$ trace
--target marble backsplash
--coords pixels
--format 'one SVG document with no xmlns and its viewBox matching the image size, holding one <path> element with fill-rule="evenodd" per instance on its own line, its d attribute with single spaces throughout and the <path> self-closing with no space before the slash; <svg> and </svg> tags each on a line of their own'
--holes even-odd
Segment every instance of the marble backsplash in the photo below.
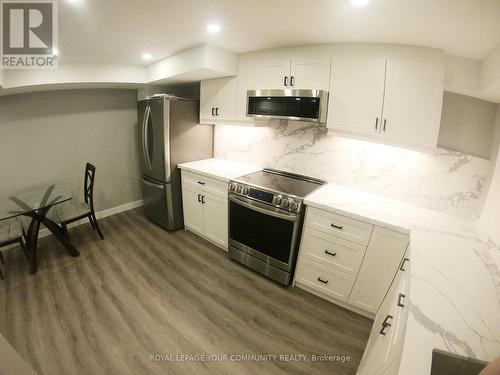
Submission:
<svg viewBox="0 0 500 375">
<path fill-rule="evenodd" d="M 479 212 L 480 198 L 490 170 L 490 161 L 453 151 L 442 149 L 427 152 L 419 151 L 338 136 L 323 127 L 307 123 L 285 121 L 267 126 L 247 126 L 217 125 L 215 132 L 215 157 L 228 160 L 275 168 L 320 178 L 356 189 L 379 194 L 398 200 L 462 217 L 471 217 Z"/>
</svg>

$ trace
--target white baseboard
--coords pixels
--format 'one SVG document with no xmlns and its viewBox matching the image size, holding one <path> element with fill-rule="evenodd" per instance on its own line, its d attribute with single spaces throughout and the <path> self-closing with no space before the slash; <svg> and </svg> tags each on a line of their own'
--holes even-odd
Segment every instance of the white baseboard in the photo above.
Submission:
<svg viewBox="0 0 500 375">
<path fill-rule="evenodd" d="M 137 208 L 143 206 L 143 199 L 131 202 L 118 206 L 103 210 L 95 213 L 97 219 L 99 219 L 114 215 L 123 212 Z M 90 223 L 87 219 L 83 219 L 69 225 L 68 228 L 72 228 L 81 225 Z M 48 229 L 44 228 L 39 231 L 39 237 L 37 238 L 42 238 L 52 234 Z M 0 251 L 4 251 L 11 248 L 18 246 L 17 244 L 12 244 L 14 245 L 7 246 L 1 249 Z"/>
</svg>

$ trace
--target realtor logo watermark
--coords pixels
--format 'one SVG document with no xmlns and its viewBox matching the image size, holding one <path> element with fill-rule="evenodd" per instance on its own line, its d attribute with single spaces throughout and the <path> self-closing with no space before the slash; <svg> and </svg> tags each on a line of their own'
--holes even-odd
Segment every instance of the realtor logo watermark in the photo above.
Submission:
<svg viewBox="0 0 500 375">
<path fill-rule="evenodd" d="M 58 42 L 58 7 L 57 0 L 33 0 L 29 1 L 17 0 L 0 0 L 1 38 L 1 68 L 6 69 L 53 69 L 57 68 L 58 59 L 56 54 Z"/>
</svg>

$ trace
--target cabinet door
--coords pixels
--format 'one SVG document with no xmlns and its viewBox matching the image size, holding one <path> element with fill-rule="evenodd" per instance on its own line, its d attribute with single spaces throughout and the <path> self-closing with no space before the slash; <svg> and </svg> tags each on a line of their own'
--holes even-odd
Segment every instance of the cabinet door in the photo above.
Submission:
<svg viewBox="0 0 500 375">
<path fill-rule="evenodd" d="M 372 234 L 365 256 L 349 299 L 349 303 L 361 309 L 375 313 L 377 312 L 397 272 L 399 265 L 407 247 L 409 239 L 407 235 L 378 227 L 375 227 Z"/>
<path fill-rule="evenodd" d="M 219 86 L 216 98 L 215 109 L 216 107 L 216 120 L 236 120 L 236 113 L 237 79 L 236 77 L 230 77 L 228 78 L 223 78 L 219 79 Z"/>
<path fill-rule="evenodd" d="M 203 211 L 205 236 L 211 241 L 227 249 L 228 243 L 228 208 L 227 197 L 224 198 L 219 196 L 208 193 L 204 193 L 204 198 Z"/>
<path fill-rule="evenodd" d="M 318 58 L 302 56 L 304 57 L 297 57 L 292 59 L 291 66 L 291 73 L 290 82 L 292 88 L 301 89 L 310 89 L 329 90 L 330 78 L 330 58 L 318 57 Z"/>
<path fill-rule="evenodd" d="M 333 58 L 332 63 L 329 109 L 327 127 L 340 130 L 369 135 L 378 135 L 380 130 L 385 78 L 385 60 L 381 59 L 355 58 Z"/>
<path fill-rule="evenodd" d="M 184 180 L 182 182 L 182 195 L 183 205 L 184 223 L 186 228 L 203 235 L 203 207 L 201 202 L 201 198 L 202 194 L 201 190 L 191 183 Z"/>
<path fill-rule="evenodd" d="M 213 123 L 214 117 L 214 109 L 216 105 L 217 96 L 219 88 L 219 84 L 218 79 L 202 80 L 200 86 L 200 122 L 208 121 L 209 123 Z"/>
<path fill-rule="evenodd" d="M 290 57 L 274 57 L 264 58 L 263 61 L 258 63 L 257 67 L 257 89 L 265 89 L 290 88 L 290 83 L 289 79 L 290 73 Z"/>
<path fill-rule="evenodd" d="M 397 311 L 397 292 L 399 291 L 398 280 L 395 280 L 385 298 L 375 318 L 366 348 L 356 375 L 378 375 L 385 374 L 391 359 L 391 347 L 394 331 L 394 327 Z M 382 330 L 384 323 L 391 324 Z"/>
<path fill-rule="evenodd" d="M 413 61 L 391 59 L 387 63 L 387 77 L 383 113 L 382 136 L 393 140 L 428 146 L 436 146 L 439 133 L 443 92 L 443 71 L 434 64 L 417 60 Z"/>
</svg>

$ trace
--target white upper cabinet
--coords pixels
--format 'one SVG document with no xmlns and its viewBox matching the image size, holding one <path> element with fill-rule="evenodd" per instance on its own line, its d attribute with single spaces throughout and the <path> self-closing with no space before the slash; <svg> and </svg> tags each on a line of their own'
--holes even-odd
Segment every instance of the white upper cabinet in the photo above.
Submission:
<svg viewBox="0 0 500 375">
<path fill-rule="evenodd" d="M 219 120 L 235 120 L 236 104 L 237 80 L 236 76 L 227 78 L 222 78 L 206 80 L 202 81 L 200 87 L 200 122 L 205 123 L 213 123 Z"/>
<path fill-rule="evenodd" d="M 287 56 L 282 58 L 272 58 L 259 62 L 257 66 L 255 81 L 257 85 L 253 89 L 275 89 L 284 88 L 289 86 L 290 64 L 290 60 Z"/>
<path fill-rule="evenodd" d="M 440 124 L 443 89 L 443 67 L 437 59 L 420 56 L 416 53 L 405 57 L 391 57 L 383 58 L 363 57 L 351 58 L 335 57 L 332 62 L 332 75 L 330 89 L 329 117 L 327 126 L 333 129 L 365 135 L 375 136 L 401 143 L 434 147 L 437 145 Z"/>
<path fill-rule="evenodd" d="M 308 46 L 261 51 L 238 56 L 238 76 L 201 81 L 200 98 L 200 122 L 212 124 L 217 122 L 252 123 L 256 121 L 247 115 L 247 91 L 262 89 L 315 89 L 329 91 L 327 127 L 340 132 L 366 136 L 379 141 L 414 146 L 435 147 L 438 139 L 441 115 L 444 80 L 444 55 L 436 50 L 423 48 L 385 45 L 337 47 L 333 46 Z"/>
<path fill-rule="evenodd" d="M 312 54 L 308 55 L 293 57 L 291 61 L 290 77 L 290 81 L 289 83 L 291 88 L 300 89 L 311 89 L 328 90 L 330 81 L 330 59 Z"/>
<path fill-rule="evenodd" d="M 442 69 L 433 64 L 416 60 L 410 61 L 406 60 L 390 59 L 387 63 L 387 69 L 385 91 L 385 97 L 383 109 L 383 122 L 381 130 L 381 135 L 392 140 L 408 142 L 429 146 L 436 146 L 439 133 L 443 92 Z"/>
<path fill-rule="evenodd" d="M 370 58 L 335 58 L 332 62 L 332 75 L 330 89 L 329 116 L 328 127 L 335 129 L 370 135 L 378 135 L 380 130 L 384 93 L 385 71 L 386 63 L 384 59 Z"/>
</svg>

